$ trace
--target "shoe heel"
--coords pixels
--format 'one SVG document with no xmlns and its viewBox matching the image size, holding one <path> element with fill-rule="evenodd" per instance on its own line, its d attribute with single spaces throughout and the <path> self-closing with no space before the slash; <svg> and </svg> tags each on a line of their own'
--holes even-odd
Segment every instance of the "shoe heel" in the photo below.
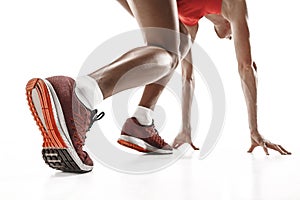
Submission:
<svg viewBox="0 0 300 200">
<path fill-rule="evenodd" d="M 52 111 L 52 107 L 49 93 L 47 87 L 45 83 L 42 79 L 36 78 L 32 78 L 34 79 L 29 80 L 26 86 L 26 91 L 27 101 L 31 112 L 38 127 L 42 134 L 43 138 L 43 147 L 58 148 L 67 148 L 67 147 L 60 135 L 55 123 L 54 116 Z M 32 95 L 34 90 L 37 93 L 39 102 L 39 106 L 41 107 L 43 118 L 44 118 L 45 126 L 44 125 L 36 109 Z"/>
<path fill-rule="evenodd" d="M 74 160 L 70 155 L 70 154 L 67 149 L 51 148 L 44 148 L 42 151 L 43 158 L 46 164 L 50 167 L 54 169 L 59 170 L 66 172 L 79 173 L 86 173 L 92 171 L 90 170 L 84 170 L 80 169 Z"/>
<path fill-rule="evenodd" d="M 34 78 L 30 80 L 29 80 L 26 86 L 26 91 L 32 91 L 35 87 L 35 86 L 39 80 L 38 78 Z"/>
<path fill-rule="evenodd" d="M 64 141 L 59 130 L 55 120 L 55 116 L 56 108 L 53 102 L 53 97 L 49 88 L 44 80 L 38 78 L 34 78 L 29 80 L 26 86 L 26 95 L 29 108 L 43 137 L 43 143 L 42 156 L 46 164 L 50 167 L 54 169 L 59 170 L 66 172 L 79 173 L 84 173 L 92 171 L 92 167 L 84 165 L 80 160 L 75 151 L 72 147 L 68 147 Z"/>
</svg>

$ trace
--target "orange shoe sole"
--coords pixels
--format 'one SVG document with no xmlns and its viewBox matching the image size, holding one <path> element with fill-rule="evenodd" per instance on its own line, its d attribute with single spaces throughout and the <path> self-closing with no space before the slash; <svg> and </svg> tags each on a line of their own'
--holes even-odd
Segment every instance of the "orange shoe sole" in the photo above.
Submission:
<svg viewBox="0 0 300 200">
<path fill-rule="evenodd" d="M 61 134 L 57 126 L 54 113 L 53 112 L 53 105 L 51 101 L 51 97 L 50 92 L 44 80 L 38 78 L 34 78 L 29 80 L 26 86 L 26 91 L 27 101 L 31 112 L 38 127 L 41 132 L 43 138 L 43 142 L 42 147 L 43 147 L 42 154 L 44 161 L 52 168 L 63 171 L 67 172 L 82 173 L 91 171 L 93 167 L 86 167 L 81 161 L 77 155 L 74 148 L 69 144 L 65 143 L 66 139 L 63 139 Z M 35 93 L 34 95 L 38 97 L 38 101 L 33 99 L 33 93 Z M 39 106 L 39 111 L 38 111 L 36 106 Z"/>
<path fill-rule="evenodd" d="M 126 146 L 124 147 L 130 148 L 137 151 L 145 153 L 149 153 L 150 151 L 137 145 L 121 139 L 117 139 L 119 140 L 117 142 L 121 145 Z"/>
<path fill-rule="evenodd" d="M 121 145 L 134 150 L 145 153 L 164 154 L 172 154 L 172 150 L 163 149 L 159 149 L 149 144 L 143 140 L 142 139 L 131 136 L 122 133 L 124 132 L 122 131 L 120 136 L 117 142 Z"/>
</svg>

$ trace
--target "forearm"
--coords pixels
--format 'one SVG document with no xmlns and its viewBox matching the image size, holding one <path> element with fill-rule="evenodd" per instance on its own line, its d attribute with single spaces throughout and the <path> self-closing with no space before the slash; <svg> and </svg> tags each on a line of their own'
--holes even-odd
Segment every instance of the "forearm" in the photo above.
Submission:
<svg viewBox="0 0 300 200">
<path fill-rule="evenodd" d="M 272 149 L 279 152 L 283 155 L 290 155 L 291 153 L 284 149 L 281 145 L 275 144 L 269 141 L 264 139 L 258 130 L 257 121 L 257 80 L 256 73 L 257 69 L 256 64 L 252 61 L 249 30 L 247 20 L 247 8 L 245 0 L 223 0 L 222 9 L 222 14 L 226 19 L 230 21 L 232 29 L 238 67 L 241 80 L 242 87 L 244 94 L 246 102 L 248 113 L 249 125 L 251 136 L 251 146 L 248 151 L 250 153 L 258 146 L 262 147 L 267 155 L 269 155 L 268 148 Z"/>
<path fill-rule="evenodd" d="M 236 56 L 238 64 L 238 70 L 240 75 L 242 87 L 244 94 L 248 112 L 249 127 L 251 131 L 257 131 L 257 90 L 256 83 L 255 66 L 253 66 L 251 53 L 250 36 L 248 24 L 247 19 L 247 7 L 245 1 L 239 1 L 231 2 L 228 1 L 227 3 L 232 5 L 225 7 L 224 13 L 227 14 L 226 18 L 230 21 L 233 34 Z"/>
<path fill-rule="evenodd" d="M 183 78 L 182 85 L 182 129 L 185 130 L 190 130 L 191 128 L 190 122 L 191 120 L 191 109 L 193 97 L 194 91 L 194 81 L 193 79 L 191 80 Z"/>
<path fill-rule="evenodd" d="M 187 54 L 187 59 L 184 59 L 181 64 L 182 68 L 182 130 L 190 130 L 191 128 L 190 122 L 191 120 L 191 110 L 194 92 L 195 82 L 193 75 L 193 67 L 191 61 L 191 53 Z"/>
<path fill-rule="evenodd" d="M 246 103 L 248 112 L 248 117 L 250 132 L 257 131 L 257 91 L 255 67 L 250 66 L 248 67 L 243 67 L 239 68 L 239 72 L 241 79 L 242 88 L 244 93 Z"/>
</svg>

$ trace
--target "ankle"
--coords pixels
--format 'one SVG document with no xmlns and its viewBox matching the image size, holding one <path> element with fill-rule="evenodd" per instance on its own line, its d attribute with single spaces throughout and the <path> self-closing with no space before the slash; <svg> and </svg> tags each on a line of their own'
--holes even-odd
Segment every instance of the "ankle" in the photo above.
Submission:
<svg viewBox="0 0 300 200">
<path fill-rule="evenodd" d="M 98 106 L 103 99 L 103 95 L 96 81 L 92 78 L 88 76 L 81 76 L 76 79 L 75 92 L 76 95 L 81 102 L 88 108 L 92 110 L 93 109 Z"/>
<path fill-rule="evenodd" d="M 142 106 L 138 106 L 134 114 L 133 113 L 133 117 L 135 117 L 139 123 L 146 126 L 147 124 L 147 126 L 152 124 L 153 120 L 152 115 L 153 115 L 153 111 L 150 109 Z"/>
</svg>

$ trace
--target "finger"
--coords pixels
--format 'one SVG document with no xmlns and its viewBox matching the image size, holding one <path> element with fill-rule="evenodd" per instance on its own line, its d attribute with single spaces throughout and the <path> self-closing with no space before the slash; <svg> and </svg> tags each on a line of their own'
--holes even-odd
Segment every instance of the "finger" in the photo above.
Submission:
<svg viewBox="0 0 300 200">
<path fill-rule="evenodd" d="M 190 143 L 191 147 L 195 150 L 199 150 L 199 148 L 195 147 L 193 143 Z"/>
<path fill-rule="evenodd" d="M 276 150 L 282 155 L 287 155 L 287 153 L 282 150 L 278 145 L 275 145 Z"/>
<path fill-rule="evenodd" d="M 285 155 L 286 153 L 283 151 L 281 150 L 283 149 L 279 148 L 279 146 L 270 142 L 266 142 L 266 147 L 279 152 L 281 155 Z"/>
<path fill-rule="evenodd" d="M 246 152 L 250 153 L 254 152 L 252 151 L 258 146 L 253 144 L 252 144 L 248 151 Z"/>
<path fill-rule="evenodd" d="M 282 154 L 280 155 L 287 155 L 287 152 L 286 152 L 282 149 L 278 146 L 280 145 L 276 145 L 276 148 L 279 150 L 276 150 Z"/>
<path fill-rule="evenodd" d="M 269 154 L 266 143 L 264 142 L 262 146 L 266 154 L 266 155 L 270 155 Z"/>
<path fill-rule="evenodd" d="M 292 153 L 288 151 L 280 145 L 278 145 L 280 149 L 281 148 L 284 152 L 286 152 L 287 155 L 291 155 Z"/>
</svg>

